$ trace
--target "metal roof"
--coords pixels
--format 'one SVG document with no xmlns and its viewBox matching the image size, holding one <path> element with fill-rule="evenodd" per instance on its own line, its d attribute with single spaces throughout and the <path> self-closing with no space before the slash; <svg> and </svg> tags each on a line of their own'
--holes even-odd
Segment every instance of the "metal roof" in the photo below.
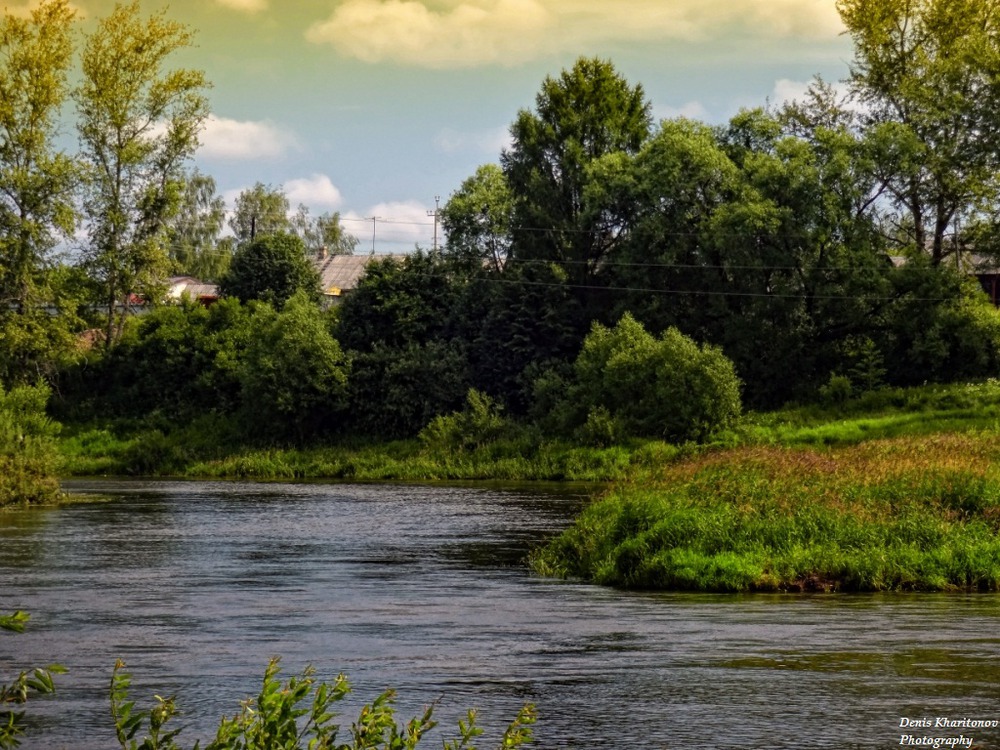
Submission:
<svg viewBox="0 0 1000 750">
<path fill-rule="evenodd" d="M 313 262 L 321 278 L 321 288 L 324 295 L 337 297 L 356 288 L 359 280 L 363 276 L 368 263 L 391 258 L 398 261 L 407 256 L 403 254 L 370 254 L 366 255 L 334 255 L 324 258 L 317 257 Z"/>
</svg>

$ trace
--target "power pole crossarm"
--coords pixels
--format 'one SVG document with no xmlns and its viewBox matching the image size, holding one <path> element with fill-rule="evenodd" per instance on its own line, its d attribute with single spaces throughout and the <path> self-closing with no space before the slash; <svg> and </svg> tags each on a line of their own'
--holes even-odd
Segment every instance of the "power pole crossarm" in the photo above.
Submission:
<svg viewBox="0 0 1000 750">
<path fill-rule="evenodd" d="M 434 211 L 427 211 L 427 215 L 433 217 L 434 221 L 433 241 L 432 248 L 433 252 L 438 251 L 438 223 L 440 211 L 439 204 L 440 196 L 435 195 L 435 207 Z"/>
</svg>

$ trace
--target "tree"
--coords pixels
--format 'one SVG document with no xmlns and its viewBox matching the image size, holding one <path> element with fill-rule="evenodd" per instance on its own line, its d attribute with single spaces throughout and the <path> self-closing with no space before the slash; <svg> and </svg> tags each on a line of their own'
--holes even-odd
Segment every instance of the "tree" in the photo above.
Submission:
<svg viewBox="0 0 1000 750">
<path fill-rule="evenodd" d="M 111 347 L 119 339 L 125 315 L 136 296 L 154 297 L 167 268 L 167 221 L 177 209 L 183 189 L 182 166 L 198 146 L 198 132 L 208 113 L 205 76 L 199 71 L 166 67 L 169 56 L 191 44 L 192 33 L 183 25 L 166 19 L 163 11 L 142 20 L 138 1 L 116 7 L 86 40 L 82 60 L 83 79 L 75 94 L 79 116 L 78 127 L 87 176 L 83 207 L 87 219 L 89 242 L 85 251 L 85 262 L 102 285 L 102 304 L 106 310 L 106 346 Z"/>
<path fill-rule="evenodd" d="M 186 177 L 177 213 L 168 221 L 169 251 L 173 272 L 192 276 L 206 280 L 216 280 L 222 276 L 228 267 L 231 255 L 219 241 L 225 215 L 225 203 L 222 197 L 216 195 L 216 184 L 213 178 L 195 169 Z"/>
<path fill-rule="evenodd" d="M 248 349 L 242 374 L 243 398 L 249 420 L 259 429 L 278 437 L 289 437 L 301 440 L 335 431 L 339 427 L 347 401 L 347 386 L 351 363 L 330 333 L 313 301 L 301 291 L 288 300 L 284 309 L 262 328 Z"/>
<path fill-rule="evenodd" d="M 995 218 L 1000 194 L 1000 112 L 995 105 L 1000 95 L 1000 5 L 982 0 L 838 0 L 838 10 L 856 45 L 850 80 L 854 94 L 868 108 L 868 126 L 881 145 L 882 175 L 898 214 L 891 218 L 893 235 L 920 252 L 928 251 L 935 266 L 953 251 L 966 249 L 962 236 L 963 222 Z"/>
<path fill-rule="evenodd" d="M 501 164 L 514 197 L 513 240 L 512 254 L 516 260 L 546 260 L 564 264 L 571 283 L 586 283 L 593 275 L 623 229 L 605 209 L 588 201 L 587 192 L 595 165 L 602 159 L 637 152 L 649 135 L 651 121 L 650 108 L 641 85 L 630 86 L 607 60 L 581 58 L 557 79 L 546 77 L 536 98 L 536 111 L 521 110 L 511 128 L 512 146 L 501 155 Z"/>
<path fill-rule="evenodd" d="M 460 408 L 470 385 L 464 339 L 457 331 L 466 277 L 448 259 L 436 254 L 417 252 L 402 259 L 387 258 L 369 263 L 357 289 L 337 308 L 336 337 L 352 354 L 354 375 L 350 387 L 352 424 L 364 433 L 388 437 L 413 436 L 436 415 Z"/>
<path fill-rule="evenodd" d="M 288 199 L 280 187 L 276 188 L 257 182 L 253 187 L 243 190 L 237 197 L 232 215 L 229 220 L 229 225 L 235 236 L 237 245 L 248 244 L 258 237 L 281 232 L 290 233 L 294 229 L 288 216 L 290 208 Z"/>
<path fill-rule="evenodd" d="M 302 240 L 294 235 L 280 232 L 265 235 L 248 245 L 238 247 L 227 272 L 220 281 L 219 290 L 222 295 L 236 297 L 243 301 L 262 300 L 279 308 L 297 292 L 301 291 L 316 302 L 320 299 L 319 274 L 307 258 Z"/>
<path fill-rule="evenodd" d="M 352 255 L 359 239 L 345 231 L 340 221 L 340 213 L 324 213 L 314 219 L 310 216 L 308 207 L 300 203 L 295 215 L 291 220 L 292 231 L 303 240 L 307 252 L 316 255 Z"/>
<path fill-rule="evenodd" d="M 30 21 L 6 13 L 0 24 L 0 314 L 6 314 L 11 307 L 22 315 L 37 299 L 42 269 L 59 236 L 69 236 L 74 228 L 75 216 L 72 193 L 76 175 L 73 160 L 55 147 L 60 109 L 69 92 L 67 77 L 73 51 L 71 35 L 74 13 L 67 0 L 45 0 L 32 11 Z"/>
<path fill-rule="evenodd" d="M 513 197 L 504 174 L 498 165 L 488 164 L 479 167 L 473 176 L 465 180 L 444 206 L 441 213 L 442 225 L 447 238 L 446 251 L 449 255 L 475 266 L 485 267 L 494 272 L 500 272 L 503 268 L 510 250 Z"/>
</svg>

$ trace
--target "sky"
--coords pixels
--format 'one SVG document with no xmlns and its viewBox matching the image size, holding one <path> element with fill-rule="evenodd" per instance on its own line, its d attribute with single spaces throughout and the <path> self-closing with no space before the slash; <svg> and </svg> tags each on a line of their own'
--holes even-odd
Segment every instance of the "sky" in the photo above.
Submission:
<svg viewBox="0 0 1000 750">
<path fill-rule="evenodd" d="M 642 84 L 656 119 L 683 116 L 722 124 L 740 110 L 797 97 L 816 74 L 833 83 L 845 79 L 853 51 L 831 0 L 173 0 L 141 0 L 144 12 L 163 11 L 195 30 L 195 46 L 174 55 L 174 65 L 201 68 L 213 85 L 208 93 L 212 109 L 194 165 L 213 177 L 230 206 L 238 192 L 258 182 L 284 189 L 293 206 L 305 203 L 313 215 L 338 210 L 347 230 L 359 238 L 359 251 L 400 252 L 433 245 L 435 211 L 481 164 L 496 162 L 509 141 L 508 128 L 520 109 L 530 109 L 545 76 L 556 76 L 582 56 L 607 58 L 631 84 Z M 85 29 L 111 10 L 115 0 L 72 0 Z M 10 13 L 24 13 L 36 0 L 0 0 Z"/>
</svg>

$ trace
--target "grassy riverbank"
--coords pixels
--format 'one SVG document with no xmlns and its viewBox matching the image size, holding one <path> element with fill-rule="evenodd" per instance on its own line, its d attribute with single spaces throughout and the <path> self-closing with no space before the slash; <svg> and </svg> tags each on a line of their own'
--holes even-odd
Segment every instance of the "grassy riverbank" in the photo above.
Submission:
<svg viewBox="0 0 1000 750">
<path fill-rule="evenodd" d="M 1000 448 L 995 431 L 873 440 L 839 449 L 747 447 L 713 453 L 663 468 L 658 477 L 619 486 L 587 508 L 575 525 L 534 556 L 534 567 L 544 574 L 573 576 L 626 588 L 711 591 L 892 590 L 1000 590 Z"/>
<path fill-rule="evenodd" d="M 633 440 L 610 446 L 586 446 L 545 439 L 533 428 L 511 424 L 498 436 L 472 445 L 442 446 L 416 440 L 371 444 L 346 442 L 299 447 L 261 442 L 249 444 L 239 426 L 229 419 L 207 416 L 185 425 L 162 422 L 122 422 L 106 425 L 66 425 L 60 444 L 60 474 L 64 476 L 127 475 L 269 480 L 308 479 L 389 480 L 454 480 L 636 481 L 684 458 L 743 447 L 766 446 L 830 448 L 895 437 L 906 438 L 971 431 L 1000 432 L 1000 381 L 975 384 L 884 390 L 835 405 L 798 407 L 769 413 L 748 415 L 740 424 L 704 445 L 677 446 L 654 440 Z"/>
<path fill-rule="evenodd" d="M 1000 590 L 1000 386 L 990 383 L 881 392 L 832 408 L 802 408 L 755 417 L 742 427 L 741 444 L 685 458 L 622 483 L 591 505 L 571 528 L 534 555 L 533 566 L 543 574 L 579 577 L 606 585 L 652 590 L 771 591 Z"/>
<path fill-rule="evenodd" d="M 303 448 L 241 447 L 232 425 L 207 420 L 178 429 L 76 428 L 61 442 L 64 474 L 132 474 L 268 480 L 326 478 L 358 480 L 561 480 L 611 482 L 616 485 L 586 510 L 576 524 L 533 557 L 534 568 L 545 574 L 571 576 L 628 588 L 718 591 L 883 590 L 1000 590 L 1000 382 L 883 391 L 834 405 L 804 407 L 748 416 L 738 427 L 701 446 L 675 446 L 655 441 L 637 441 L 609 447 L 589 447 L 542 441 L 530 428 L 517 428 L 483 444 L 447 450 L 416 440 L 376 445 L 338 445 Z"/>
</svg>

